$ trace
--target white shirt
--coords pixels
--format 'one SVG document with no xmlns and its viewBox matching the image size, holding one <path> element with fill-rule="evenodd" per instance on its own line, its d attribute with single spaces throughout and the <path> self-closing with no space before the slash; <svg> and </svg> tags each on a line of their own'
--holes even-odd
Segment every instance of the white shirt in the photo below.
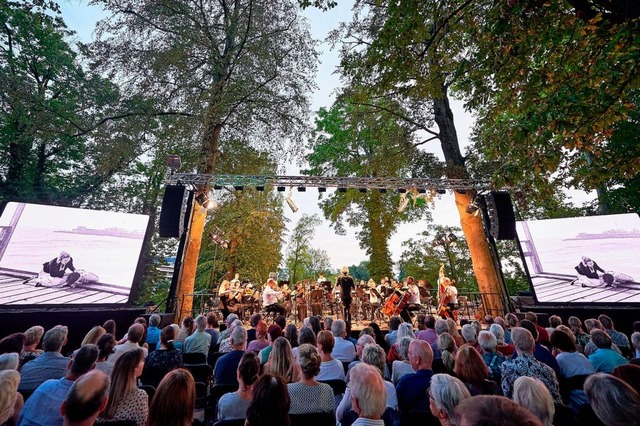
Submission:
<svg viewBox="0 0 640 426">
<path fill-rule="evenodd" d="M 315 380 L 321 381 L 326 380 L 336 380 L 338 379 L 345 380 L 344 368 L 341 362 L 334 358 L 333 360 L 329 361 L 323 361 L 320 367 L 320 371 Z"/>
<path fill-rule="evenodd" d="M 346 340 L 341 337 L 335 337 L 335 342 L 334 347 L 332 353 L 332 357 L 333 357 L 341 362 L 350 362 L 354 360 L 356 356 L 355 347 L 352 342 Z"/>
<path fill-rule="evenodd" d="M 277 299 L 281 294 L 281 292 L 279 292 L 273 289 L 269 286 L 266 286 L 263 291 L 263 306 L 268 306 L 277 303 Z"/>
<path fill-rule="evenodd" d="M 415 284 L 413 284 L 409 286 L 408 290 L 411 296 L 410 295 L 409 303 L 412 304 L 420 304 L 420 294 L 418 286 Z"/>
<path fill-rule="evenodd" d="M 444 291 L 447 296 L 449 299 L 448 303 L 454 303 L 454 304 L 458 303 L 458 297 L 457 299 L 458 292 L 457 288 L 453 286 L 447 286 Z"/>
<path fill-rule="evenodd" d="M 142 347 L 137 344 L 130 341 L 126 341 L 125 343 L 118 345 L 114 346 L 114 353 L 108 357 L 108 361 L 115 363 L 118 358 L 125 353 L 137 349 L 142 349 L 144 354 L 144 358 L 146 358 L 148 354 L 147 348 Z"/>
</svg>

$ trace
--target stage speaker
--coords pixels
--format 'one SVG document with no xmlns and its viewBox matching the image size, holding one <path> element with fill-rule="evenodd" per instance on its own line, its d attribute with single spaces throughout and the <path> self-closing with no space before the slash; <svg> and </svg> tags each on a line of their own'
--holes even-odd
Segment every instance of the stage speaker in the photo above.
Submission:
<svg viewBox="0 0 640 426">
<path fill-rule="evenodd" d="M 516 238 L 516 231 L 515 216 L 510 196 L 508 192 L 502 191 L 493 191 L 485 196 L 485 200 L 489 222 L 489 232 L 492 237 L 497 240 L 511 240 Z"/>
<path fill-rule="evenodd" d="M 182 185 L 168 185 L 165 189 L 159 221 L 159 237 L 180 237 L 182 229 L 181 222 L 181 214 L 185 200 L 185 195 L 186 187 Z"/>
</svg>

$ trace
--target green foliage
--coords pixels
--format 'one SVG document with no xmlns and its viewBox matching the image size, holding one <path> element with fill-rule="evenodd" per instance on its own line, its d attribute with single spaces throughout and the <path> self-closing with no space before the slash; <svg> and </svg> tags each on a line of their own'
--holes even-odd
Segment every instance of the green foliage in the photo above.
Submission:
<svg viewBox="0 0 640 426">
<path fill-rule="evenodd" d="M 356 265 L 352 265 L 348 267 L 349 273 L 354 279 L 357 283 L 361 280 L 368 281 L 371 277 L 369 271 L 369 267 L 371 263 L 370 261 L 363 261 Z"/>
<path fill-rule="evenodd" d="M 324 256 L 321 252 L 317 251 L 313 252 L 310 246 L 310 241 L 314 236 L 315 230 L 321 223 L 320 218 L 316 215 L 311 215 L 303 214 L 290 234 L 285 263 L 291 283 L 295 283 L 303 279 L 313 278 L 317 273 L 324 270 L 313 271 L 314 256 Z M 319 258 L 314 260 L 320 260 Z"/>
</svg>

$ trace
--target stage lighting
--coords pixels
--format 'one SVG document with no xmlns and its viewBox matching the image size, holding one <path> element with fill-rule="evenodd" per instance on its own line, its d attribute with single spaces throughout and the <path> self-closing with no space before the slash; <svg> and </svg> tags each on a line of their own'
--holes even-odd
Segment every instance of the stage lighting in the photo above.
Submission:
<svg viewBox="0 0 640 426">
<path fill-rule="evenodd" d="M 348 190 L 347 189 L 346 187 L 338 187 L 338 192 L 344 193 Z"/>
<path fill-rule="evenodd" d="M 287 196 L 285 199 L 290 208 L 293 213 L 295 213 L 299 210 L 292 198 L 292 188 L 290 188 Z"/>
<path fill-rule="evenodd" d="M 302 186 L 300 186 L 296 189 L 298 189 L 298 192 L 306 192 L 306 187 Z"/>
<path fill-rule="evenodd" d="M 358 191 L 361 193 L 365 193 L 367 192 L 367 188 L 363 187 L 362 188 L 358 188 Z"/>
<path fill-rule="evenodd" d="M 387 192 L 387 188 L 378 188 L 378 192 L 381 193 L 385 193 Z"/>
<path fill-rule="evenodd" d="M 166 163 L 169 168 L 173 171 L 178 171 L 181 167 L 181 160 L 180 156 L 176 155 L 167 155 L 166 158 Z"/>
<path fill-rule="evenodd" d="M 284 192 L 286 189 L 286 187 L 284 186 L 277 186 L 277 191 L 280 192 Z"/>
<path fill-rule="evenodd" d="M 258 191 L 263 191 L 265 190 L 265 186 L 263 185 L 259 185 L 254 188 Z"/>
<path fill-rule="evenodd" d="M 404 194 L 403 194 L 400 199 L 400 203 L 398 209 L 396 210 L 400 213 L 404 211 L 407 207 L 409 203 L 409 198 Z"/>
<path fill-rule="evenodd" d="M 318 191 L 319 193 L 323 193 L 327 191 L 327 188 L 325 187 L 318 187 Z"/>
<path fill-rule="evenodd" d="M 437 193 L 442 195 L 445 194 L 446 194 L 446 190 L 444 189 L 437 189 Z"/>
<path fill-rule="evenodd" d="M 217 184 L 216 183 L 213 187 L 214 190 L 221 190 L 222 188 L 222 186 Z"/>
<path fill-rule="evenodd" d="M 242 185 L 234 185 L 234 189 L 238 191 L 240 191 L 244 190 L 244 186 Z"/>
<path fill-rule="evenodd" d="M 417 191 L 420 194 L 426 194 L 426 189 L 424 188 L 418 188 Z"/>
<path fill-rule="evenodd" d="M 402 194 L 406 193 L 407 192 L 406 188 L 398 188 L 397 191 Z"/>
<path fill-rule="evenodd" d="M 196 201 L 203 207 L 208 210 L 213 210 L 216 206 L 216 205 L 215 201 L 209 198 L 206 194 L 202 193 L 201 193 L 196 196 Z"/>
</svg>

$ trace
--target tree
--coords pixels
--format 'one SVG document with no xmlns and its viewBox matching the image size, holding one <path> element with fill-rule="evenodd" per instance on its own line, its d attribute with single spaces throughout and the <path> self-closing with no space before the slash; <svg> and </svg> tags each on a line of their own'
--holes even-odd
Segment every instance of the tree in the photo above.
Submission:
<svg viewBox="0 0 640 426">
<path fill-rule="evenodd" d="M 392 112 L 401 108 L 395 103 L 380 104 L 380 110 L 374 110 L 354 104 L 349 97 L 345 96 L 336 101 L 330 109 L 322 108 L 317 115 L 315 136 L 310 145 L 311 152 L 307 157 L 309 169 L 302 172 L 306 174 L 328 176 L 389 177 L 440 177 L 441 167 L 432 155 L 420 151 L 415 147 L 422 142 L 412 138 L 409 128 L 396 118 Z M 354 227 L 360 227 L 357 236 L 361 246 L 370 257 L 369 275 L 378 278 L 392 275 L 392 262 L 387 241 L 401 222 L 429 217 L 425 201 L 434 194 L 424 194 L 422 199 L 417 197 L 418 193 L 401 196 L 411 196 L 415 202 L 406 211 L 397 211 L 401 195 L 390 192 L 384 193 L 374 190 L 338 192 L 320 202 L 325 216 L 339 233 L 343 231 L 344 221 Z"/>
<path fill-rule="evenodd" d="M 332 265 L 328 254 L 326 250 L 311 247 L 309 250 L 310 263 L 307 275 L 309 277 L 316 277 L 320 274 L 318 273 L 322 273 L 326 276 L 331 273 Z"/>
<path fill-rule="evenodd" d="M 289 236 L 289 240 L 285 263 L 289 271 L 289 275 L 291 283 L 295 283 L 300 280 L 308 277 L 308 272 L 312 266 L 311 248 L 309 244 L 315 233 L 315 228 L 321 224 L 320 218 L 316 215 L 311 215 L 303 214 Z"/>
</svg>

